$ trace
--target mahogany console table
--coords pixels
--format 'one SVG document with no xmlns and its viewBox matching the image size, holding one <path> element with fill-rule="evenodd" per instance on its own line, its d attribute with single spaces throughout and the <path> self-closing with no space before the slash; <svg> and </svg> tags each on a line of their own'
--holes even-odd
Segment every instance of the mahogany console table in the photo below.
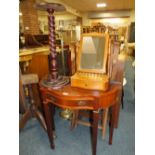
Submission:
<svg viewBox="0 0 155 155">
<path fill-rule="evenodd" d="M 71 87 L 70 84 L 58 89 L 53 89 L 49 87 L 44 86 L 41 81 L 40 86 L 40 88 L 42 95 L 45 114 L 45 117 L 47 125 L 47 130 L 49 139 L 51 146 L 52 150 L 53 149 L 55 148 L 54 141 L 53 136 L 54 138 L 54 132 L 55 128 L 53 115 L 54 111 L 54 106 L 57 106 L 61 108 L 65 108 L 73 110 L 78 110 L 82 109 L 91 110 L 93 111 L 93 116 L 92 135 L 93 133 L 92 140 L 92 144 L 93 148 L 92 155 L 96 155 L 97 139 L 98 126 L 99 114 L 99 110 L 111 107 L 110 127 L 109 138 L 109 144 L 112 144 L 112 140 L 115 122 L 116 120 L 115 114 L 117 110 L 117 100 L 119 99 L 119 95 L 118 95 L 121 89 L 121 85 L 118 83 L 111 83 L 108 91 L 104 92 L 102 91 L 92 90 L 88 90 L 79 88 Z"/>
</svg>

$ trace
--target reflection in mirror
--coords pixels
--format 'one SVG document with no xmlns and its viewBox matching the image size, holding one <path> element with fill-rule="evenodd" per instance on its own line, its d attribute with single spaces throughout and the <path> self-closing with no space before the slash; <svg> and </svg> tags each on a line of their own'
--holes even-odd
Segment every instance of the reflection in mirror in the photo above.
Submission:
<svg viewBox="0 0 155 155">
<path fill-rule="evenodd" d="M 81 57 L 80 68 L 83 69 L 103 69 L 104 52 L 105 46 L 105 37 L 98 37 L 87 36 L 83 37 L 82 49 L 81 53 Z"/>
</svg>

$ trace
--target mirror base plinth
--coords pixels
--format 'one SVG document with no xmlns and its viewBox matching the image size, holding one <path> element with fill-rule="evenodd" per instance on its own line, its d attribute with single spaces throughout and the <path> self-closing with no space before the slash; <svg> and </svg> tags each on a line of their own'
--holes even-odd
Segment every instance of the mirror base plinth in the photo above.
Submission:
<svg viewBox="0 0 155 155">
<path fill-rule="evenodd" d="M 90 73 L 86 74 L 88 73 L 83 73 L 83 76 L 80 72 L 80 75 L 78 72 L 72 76 L 71 79 L 71 86 L 74 87 L 85 88 L 83 89 L 98 90 L 104 91 L 108 90 L 109 86 L 109 77 L 105 74 L 96 74 Z"/>
</svg>

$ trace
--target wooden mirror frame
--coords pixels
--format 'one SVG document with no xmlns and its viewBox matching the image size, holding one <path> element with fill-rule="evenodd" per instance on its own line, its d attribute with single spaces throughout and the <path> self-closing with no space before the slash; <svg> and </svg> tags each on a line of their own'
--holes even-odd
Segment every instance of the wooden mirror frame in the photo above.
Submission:
<svg viewBox="0 0 155 155">
<path fill-rule="evenodd" d="M 83 72 L 94 73 L 107 73 L 107 67 L 106 69 L 108 58 L 109 42 L 109 34 L 107 33 L 99 33 L 93 32 L 95 33 L 86 33 L 81 35 L 80 46 L 79 51 L 77 55 L 77 71 Z M 105 47 L 103 51 L 104 52 L 103 59 L 103 64 L 102 69 L 83 69 L 79 66 L 81 66 L 81 58 L 82 52 L 83 42 L 83 38 L 86 37 L 105 37 Z"/>
</svg>

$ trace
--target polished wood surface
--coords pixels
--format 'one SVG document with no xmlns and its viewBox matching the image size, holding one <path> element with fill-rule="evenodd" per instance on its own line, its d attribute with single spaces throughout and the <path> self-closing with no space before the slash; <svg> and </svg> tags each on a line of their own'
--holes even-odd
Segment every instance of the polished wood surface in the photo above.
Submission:
<svg viewBox="0 0 155 155">
<path fill-rule="evenodd" d="M 97 137 L 97 132 L 99 116 L 98 117 L 99 111 L 99 110 L 104 109 L 106 109 L 110 107 L 115 107 L 118 97 L 117 97 L 121 87 L 119 83 L 111 83 L 109 89 L 106 91 L 87 90 L 78 88 L 71 87 L 70 85 L 67 85 L 59 89 L 55 89 L 44 87 L 41 82 L 40 84 L 40 88 L 42 95 L 45 113 L 46 118 L 47 128 L 49 139 L 51 144 L 51 148 L 55 148 L 54 144 L 53 133 L 54 124 L 53 113 L 50 109 L 49 109 L 51 105 L 52 107 L 57 106 L 61 108 L 65 108 L 73 110 L 79 110 L 84 109 L 93 111 L 93 118 L 92 133 L 93 155 L 96 155 Z M 114 128 L 115 118 L 115 110 L 113 110 L 111 114 L 111 123 L 110 127 L 109 144 L 113 143 L 112 142 L 112 137 Z M 74 123 L 73 126 L 74 128 Z"/>
<path fill-rule="evenodd" d="M 71 87 L 72 86 L 68 85 L 59 89 L 52 89 L 44 87 L 41 85 L 40 84 L 42 93 L 43 92 L 45 91 L 46 93 L 46 100 L 51 101 L 56 105 L 62 107 L 60 108 L 77 109 L 84 109 L 95 110 L 99 109 L 106 108 L 114 104 L 113 102 L 117 91 L 120 90 L 120 83 L 115 83 L 111 84 L 108 90 L 104 92 L 105 91 L 89 90 Z M 94 104 L 94 99 L 98 99 L 98 100 L 97 104 Z"/>
</svg>

